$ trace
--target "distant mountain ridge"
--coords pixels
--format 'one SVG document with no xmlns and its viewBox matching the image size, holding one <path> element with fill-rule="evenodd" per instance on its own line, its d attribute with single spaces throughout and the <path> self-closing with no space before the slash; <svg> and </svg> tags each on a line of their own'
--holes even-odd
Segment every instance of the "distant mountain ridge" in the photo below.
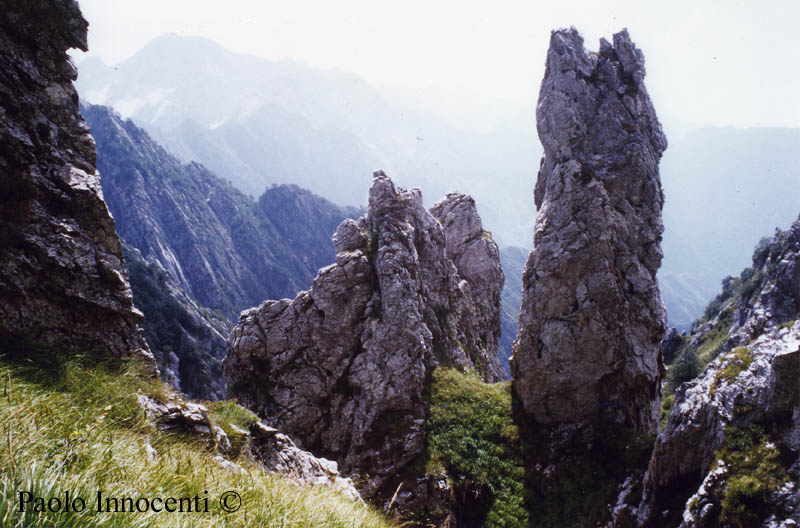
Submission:
<svg viewBox="0 0 800 528">
<path fill-rule="evenodd" d="M 396 96 L 372 87 L 359 76 L 335 70 L 319 70 L 293 61 L 271 61 L 228 51 L 217 44 L 201 38 L 165 35 L 154 40 L 134 56 L 113 68 L 89 58 L 80 65 L 79 89 L 83 98 L 94 104 L 108 104 L 146 129 L 151 136 L 184 161 L 197 160 L 248 194 L 257 195 L 272 183 L 295 183 L 339 204 L 365 205 L 372 172 L 382 168 L 403 186 L 423 188 L 430 200 L 455 190 L 474 196 L 487 229 L 497 232 L 499 244 L 527 245 L 532 238 L 530 226 L 534 211 L 527 192 L 517 194 L 511 182 L 532 182 L 538 163 L 538 144 L 532 121 L 515 109 L 485 101 L 463 100 L 464 113 L 483 113 L 494 124 L 473 130 L 421 108 L 412 95 Z"/>
<path fill-rule="evenodd" d="M 470 99 L 459 94 L 424 94 L 374 88 L 358 76 L 335 70 L 319 70 L 293 61 L 272 61 L 231 52 L 203 38 L 167 35 L 157 38 L 131 58 L 112 68 L 91 57 L 81 64 L 77 86 L 83 99 L 116 107 L 125 117 L 131 117 L 180 159 L 199 161 L 246 193 L 257 195 L 272 183 L 295 183 L 339 204 L 364 205 L 372 171 L 383 168 L 402 186 L 423 188 L 430 200 L 454 189 L 474 196 L 484 224 L 501 247 L 520 246 L 530 250 L 534 217 L 532 190 L 541 154 L 531 108 Z M 800 129 L 749 129 L 717 128 L 666 121 L 665 128 L 669 144 L 660 167 L 664 192 L 664 261 L 658 277 L 670 324 L 686 328 L 699 316 L 725 276 L 748 264 L 748 251 L 764 232 L 790 225 L 795 209 L 786 205 L 800 201 L 800 188 L 796 184 L 800 163 Z"/>
<path fill-rule="evenodd" d="M 271 187 L 256 202 L 220 179 L 198 163 L 182 164 L 135 125 L 104 106 L 83 106 L 82 111 L 96 141 L 104 195 L 121 238 L 129 247 L 126 251 L 135 300 L 145 308 L 144 330 L 161 365 L 177 376 L 172 380 L 180 385 L 179 370 L 187 371 L 185 360 L 201 363 L 188 378 L 192 384 L 180 387 L 192 396 L 221 397 L 223 391 L 217 365 L 225 351 L 225 339 L 232 323 L 237 322 L 240 310 L 260 304 L 264 299 L 290 297 L 309 286 L 316 271 L 335 260 L 331 235 L 342 220 L 360 214 L 360 209 L 339 207 L 295 185 Z"/>
</svg>

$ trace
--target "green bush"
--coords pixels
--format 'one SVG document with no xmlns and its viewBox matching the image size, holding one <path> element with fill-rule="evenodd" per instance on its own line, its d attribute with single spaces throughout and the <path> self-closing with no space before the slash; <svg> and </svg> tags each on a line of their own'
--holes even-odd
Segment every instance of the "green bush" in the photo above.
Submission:
<svg viewBox="0 0 800 528">
<path fill-rule="evenodd" d="M 732 383 L 739 374 L 749 368 L 753 360 L 752 352 L 746 347 L 740 346 L 727 355 L 730 358 L 728 364 L 720 373 L 721 378 L 726 380 L 728 383 Z"/>
<path fill-rule="evenodd" d="M 493 500 L 483 525 L 487 527 L 523 527 L 528 525 L 528 516 L 524 504 L 524 464 L 519 445 L 519 431 L 512 418 L 510 382 L 485 384 L 474 375 L 462 373 L 454 369 L 441 367 L 434 370 L 431 391 L 431 401 L 427 423 L 430 464 L 442 464 L 451 475 L 460 475 L 473 485 L 484 486 L 490 490 Z"/>
<path fill-rule="evenodd" d="M 742 528 L 762 526 L 762 522 L 770 511 L 769 496 L 780 488 L 788 479 L 786 471 L 780 460 L 780 451 L 770 440 L 768 435 L 762 427 L 754 425 L 744 428 L 728 427 L 725 431 L 725 438 L 722 449 L 716 453 L 718 460 L 722 460 L 728 467 L 728 480 L 723 492 L 721 504 L 722 509 L 720 517 L 723 522 Z"/>
<path fill-rule="evenodd" d="M 695 350 L 689 347 L 682 353 L 669 369 L 668 378 L 668 388 L 671 393 L 681 384 L 696 378 L 700 371 L 700 365 Z"/>
</svg>

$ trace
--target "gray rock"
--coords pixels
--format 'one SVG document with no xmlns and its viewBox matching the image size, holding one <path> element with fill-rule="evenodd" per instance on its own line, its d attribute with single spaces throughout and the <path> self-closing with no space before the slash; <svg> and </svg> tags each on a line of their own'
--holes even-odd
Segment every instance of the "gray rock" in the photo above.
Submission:
<svg viewBox="0 0 800 528">
<path fill-rule="evenodd" d="M 176 394 L 172 394 L 166 403 L 161 403 L 147 395 L 138 395 L 138 403 L 144 410 L 150 419 L 162 430 L 170 430 L 174 429 L 207 437 L 213 446 L 225 453 L 230 452 L 231 448 L 230 440 L 222 428 L 212 423 L 207 414 L 208 410 L 205 406 L 185 400 Z"/>
<path fill-rule="evenodd" d="M 587 52 L 576 29 L 553 31 L 537 108 L 537 127 L 545 151 L 533 196 L 539 212 L 535 228 L 534 249 L 530 254 L 523 278 L 523 297 L 518 334 L 511 363 L 514 388 L 526 412 L 536 423 L 582 425 L 597 422 L 621 424 L 654 434 L 658 427 L 661 369 L 659 344 L 665 329 L 665 315 L 655 276 L 663 257 L 660 249 L 662 196 L 658 164 L 666 142 L 643 82 L 645 61 L 624 30 L 614 35 L 613 46 L 603 40 L 599 54 Z"/>
<path fill-rule="evenodd" d="M 0 13 L 0 94 L 0 189 L 0 223 L 3 227 L 0 236 L 0 336 L 19 336 L 63 349 L 97 350 L 112 356 L 140 356 L 155 374 L 155 363 L 137 325 L 143 315 L 134 307 L 119 241 L 100 188 L 100 177 L 95 168 L 95 145 L 78 111 L 78 97 L 72 84 L 78 73 L 66 52 L 70 48 L 87 49 L 87 24 L 74 0 L 6 2 Z"/>
<path fill-rule="evenodd" d="M 302 292 L 293 300 L 267 301 L 257 308 L 245 311 L 230 337 L 230 351 L 222 366 L 232 396 L 295 440 L 301 448 L 337 459 L 344 472 L 364 475 L 364 492 L 370 497 L 424 451 L 425 442 L 426 385 L 432 368 L 441 363 L 464 370 L 475 370 L 486 380 L 496 380 L 500 372 L 496 355 L 496 329 L 486 329 L 485 324 L 496 324 L 502 276 L 495 244 L 457 236 L 451 249 L 443 224 L 455 221 L 463 213 L 473 223 L 478 220 L 470 199 L 455 195 L 438 206 L 446 217 L 441 223 L 424 208 L 419 190 L 396 189 L 385 173 L 375 173 L 367 214 L 356 222 L 344 221 L 334 236 L 338 250 L 335 264 L 320 270 L 310 291 Z M 461 269 L 473 278 L 474 289 L 447 254 L 462 258 Z M 487 277 L 482 281 L 473 276 L 482 269 Z M 469 229 L 481 230 L 479 222 Z"/>
<path fill-rule="evenodd" d="M 790 460 L 784 461 L 792 481 L 797 482 L 800 465 L 800 389 L 796 381 L 800 375 L 800 320 L 792 326 L 764 334 L 747 347 L 746 355 L 752 359 L 748 367 L 731 368 L 738 360 L 734 354 L 724 354 L 711 363 L 701 377 L 680 386 L 676 393 L 675 403 L 664 430 L 658 437 L 644 480 L 644 493 L 638 512 L 639 526 L 658 525 L 665 511 L 668 517 L 682 519 L 682 526 L 706 527 L 718 526 L 719 504 L 728 474 L 724 465 L 715 464 L 717 450 L 721 448 L 729 427 L 745 428 L 754 424 L 763 426 L 771 439 Z M 789 488 L 778 490 L 767 501 L 778 518 L 800 521 L 800 496 L 794 492 L 793 485 Z"/>
<path fill-rule="evenodd" d="M 434 206 L 430 212 L 444 226 L 447 256 L 455 265 L 459 275 L 467 284 L 459 283 L 459 287 L 465 294 L 465 303 L 469 306 L 478 328 L 479 349 L 497 351 L 500 334 L 500 311 L 501 293 L 505 279 L 502 269 L 498 264 L 500 260 L 499 248 L 493 240 L 489 232 L 484 230 L 473 199 L 468 196 L 457 193 L 449 193 L 445 198 Z M 491 361 L 486 367 L 491 374 L 489 381 L 507 379 L 507 375 L 497 359 L 496 353 L 487 356 Z"/>
<path fill-rule="evenodd" d="M 265 469 L 279 473 L 304 486 L 328 486 L 338 490 L 352 500 L 362 500 L 352 481 L 340 474 L 336 462 L 315 456 L 308 452 L 298 448 L 290 438 L 284 434 L 276 432 L 275 434 L 266 436 L 254 436 L 249 448 L 251 454 Z"/>
</svg>

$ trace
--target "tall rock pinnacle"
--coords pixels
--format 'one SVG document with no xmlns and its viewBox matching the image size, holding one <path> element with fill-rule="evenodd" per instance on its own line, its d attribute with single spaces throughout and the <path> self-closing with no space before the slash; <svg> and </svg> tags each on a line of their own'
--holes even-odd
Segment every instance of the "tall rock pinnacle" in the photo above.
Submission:
<svg viewBox="0 0 800 528">
<path fill-rule="evenodd" d="M 599 421 L 619 424 L 650 433 L 656 432 L 659 413 L 661 366 L 659 343 L 665 328 L 665 314 L 655 276 L 662 259 L 660 244 L 663 228 L 661 217 L 663 201 L 658 164 L 667 143 L 643 82 L 645 74 L 643 54 L 631 41 L 625 29 L 613 36 L 613 45 L 601 38 L 599 53 L 585 51 L 580 34 L 574 29 L 553 31 L 537 108 L 538 133 L 545 150 L 535 188 L 535 202 L 539 212 L 535 227 L 534 244 L 523 277 L 523 298 L 511 367 L 515 390 L 527 413 L 537 424 L 590 424 Z"/>
<path fill-rule="evenodd" d="M 230 338 L 230 350 L 223 367 L 230 394 L 309 450 L 337 460 L 345 471 L 365 475 L 364 492 L 368 497 L 379 490 L 425 450 L 426 389 L 432 371 L 439 363 L 477 372 L 485 381 L 496 381 L 505 374 L 497 361 L 497 335 L 499 328 L 499 297 L 503 282 L 497 247 L 482 229 L 472 198 L 451 193 L 430 212 L 424 208 L 420 191 L 396 188 L 385 174 L 377 172 L 371 189 L 367 214 L 357 221 L 346 219 L 335 232 L 336 263 L 320 270 L 309 291 L 302 292 L 293 300 L 268 301 L 243 313 Z"/>
</svg>

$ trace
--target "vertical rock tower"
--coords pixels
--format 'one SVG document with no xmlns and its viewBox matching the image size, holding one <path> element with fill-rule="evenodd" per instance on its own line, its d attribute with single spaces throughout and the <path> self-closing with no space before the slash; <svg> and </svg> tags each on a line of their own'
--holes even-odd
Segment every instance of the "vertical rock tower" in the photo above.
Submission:
<svg viewBox="0 0 800 528">
<path fill-rule="evenodd" d="M 87 25 L 75 0 L 31 0 L 23 2 L 3 2 L 0 18 L 0 189 L 0 338 L 21 337 L 61 348 L 96 349 L 113 356 L 140 355 L 155 369 L 155 364 L 137 324 L 143 315 L 134 308 L 119 240 L 101 192 L 99 175 L 95 168 L 95 144 L 78 110 L 78 96 L 72 84 L 78 73 L 65 51 L 73 47 L 86 50 Z"/>
<path fill-rule="evenodd" d="M 625 29 L 614 35 L 612 44 L 601 38 L 599 53 L 585 51 L 581 35 L 574 29 L 553 31 L 537 108 L 538 133 L 545 150 L 533 196 L 539 213 L 535 226 L 534 249 L 529 256 L 523 278 L 523 298 L 511 367 L 515 392 L 529 417 L 538 424 L 567 424 L 581 426 L 599 422 L 623 425 L 654 434 L 658 424 L 661 370 L 659 343 L 665 328 L 665 313 L 655 277 L 663 256 L 659 245 L 663 228 L 661 217 L 663 201 L 658 164 L 667 143 L 644 85 L 644 59 Z"/>
</svg>

